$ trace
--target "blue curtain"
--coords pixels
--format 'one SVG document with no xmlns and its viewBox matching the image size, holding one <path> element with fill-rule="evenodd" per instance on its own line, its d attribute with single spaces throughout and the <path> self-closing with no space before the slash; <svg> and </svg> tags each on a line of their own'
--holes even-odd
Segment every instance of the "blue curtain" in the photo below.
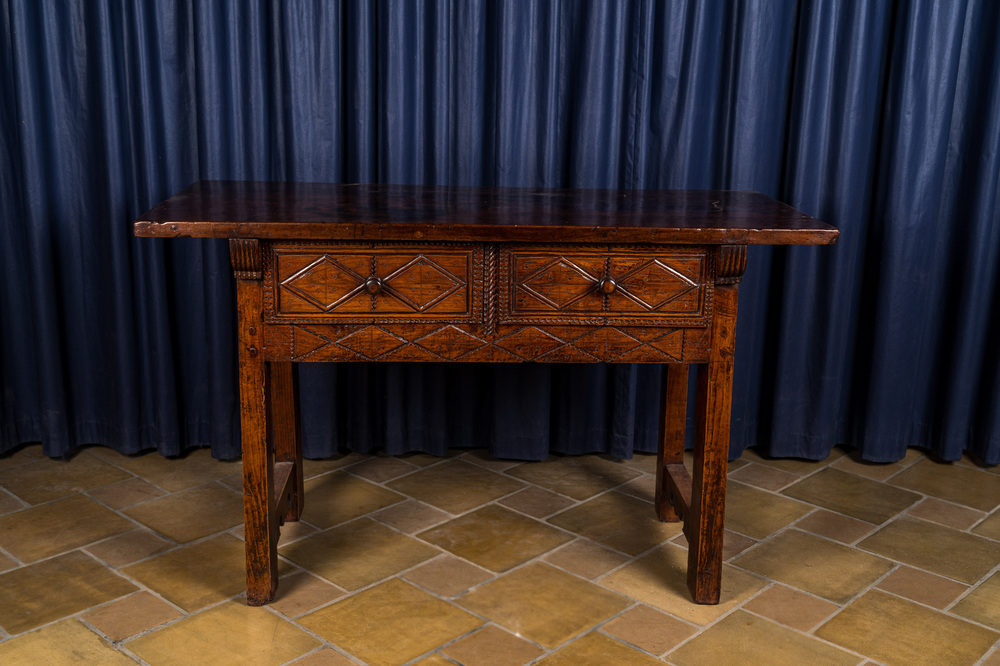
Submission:
<svg viewBox="0 0 1000 666">
<path fill-rule="evenodd" d="M 752 250 L 741 294 L 731 454 L 753 445 L 772 455 L 823 458 L 835 444 L 856 447 L 869 461 L 897 461 L 910 446 L 924 447 L 950 461 L 967 452 L 992 465 L 1000 460 L 1000 3 L 866 0 L 701 2 L 697 0 L 437 2 L 410 0 L 376 2 L 209 0 L 0 0 L 0 451 L 38 440 L 53 457 L 94 442 L 129 452 L 155 448 L 165 455 L 208 444 L 219 458 L 238 455 L 232 280 L 224 242 L 134 239 L 129 224 L 136 215 L 195 180 L 208 178 L 522 186 L 754 189 L 778 198 L 842 229 L 837 247 Z M 641 366 L 302 365 L 301 376 L 306 454 L 321 457 L 342 448 L 428 451 L 487 444 L 499 455 L 531 459 L 553 452 L 606 451 L 623 457 L 655 447 L 658 368 Z"/>
</svg>

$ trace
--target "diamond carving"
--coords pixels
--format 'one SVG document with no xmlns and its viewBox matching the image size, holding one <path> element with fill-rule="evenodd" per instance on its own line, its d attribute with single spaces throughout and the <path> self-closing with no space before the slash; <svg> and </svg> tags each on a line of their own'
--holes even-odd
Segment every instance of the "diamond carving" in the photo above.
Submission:
<svg viewBox="0 0 1000 666">
<path fill-rule="evenodd" d="M 571 344 L 599 358 L 615 358 L 642 344 L 632 337 L 614 328 L 600 328 L 576 340 Z"/>
<path fill-rule="evenodd" d="M 338 344 L 367 358 L 374 358 L 387 353 L 407 343 L 407 341 L 375 326 L 368 326 L 337 341 Z"/>
<path fill-rule="evenodd" d="M 655 311 L 672 301 L 698 288 L 697 284 L 657 259 L 652 259 L 617 280 L 621 289 L 621 293 L 648 310 Z"/>
<path fill-rule="evenodd" d="M 361 292 L 365 278 L 339 263 L 326 254 L 282 282 L 283 286 L 293 293 L 325 311 L 330 311 Z"/>
<path fill-rule="evenodd" d="M 310 330 L 296 326 L 292 328 L 292 355 L 297 358 L 319 350 L 331 344 L 331 340 Z"/>
<path fill-rule="evenodd" d="M 564 344 L 563 341 L 537 328 L 531 327 L 522 329 L 496 342 L 497 346 L 513 353 L 526 360 L 531 360 Z"/>
<path fill-rule="evenodd" d="M 419 345 L 445 358 L 452 360 L 485 344 L 482 340 L 462 331 L 454 326 L 444 327 L 414 341 Z"/>
<path fill-rule="evenodd" d="M 462 288 L 465 283 L 442 267 L 424 256 L 419 256 L 385 278 L 387 292 L 415 310 L 423 312 Z"/>
<path fill-rule="evenodd" d="M 559 258 L 540 269 L 522 281 L 520 286 L 531 295 L 557 310 L 564 309 L 592 292 L 597 284 L 597 279 L 565 257 Z"/>
</svg>

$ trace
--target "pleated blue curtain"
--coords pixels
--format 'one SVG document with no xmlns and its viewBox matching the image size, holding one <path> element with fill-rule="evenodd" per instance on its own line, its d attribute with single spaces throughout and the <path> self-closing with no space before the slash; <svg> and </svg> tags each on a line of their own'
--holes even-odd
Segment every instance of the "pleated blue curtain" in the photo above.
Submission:
<svg viewBox="0 0 1000 666">
<path fill-rule="evenodd" d="M 167 455 L 209 444 L 218 457 L 238 456 L 232 283 L 225 242 L 133 239 L 129 221 L 158 201 L 200 178 L 523 186 L 754 189 L 785 201 L 843 230 L 837 247 L 752 250 L 741 292 L 731 454 L 753 445 L 773 455 L 823 458 L 835 444 L 857 447 L 867 460 L 894 461 L 915 445 L 952 460 L 966 451 L 993 465 L 1000 460 L 1000 231 L 996 198 L 1000 180 L 1000 5 L 986 0 L 954 2 L 634 1 L 381 2 L 152 0 L 148 2 L 5 0 L 0 1 L 0 271 L 0 451 L 38 440 L 52 456 L 92 442 L 131 452 L 154 448 Z M 605 451 L 621 456 L 655 448 L 659 368 L 642 366 L 301 365 L 305 453 L 319 457 L 342 449 L 444 452 L 448 447 L 489 445 L 497 455 L 533 459 L 557 452 Z"/>
</svg>

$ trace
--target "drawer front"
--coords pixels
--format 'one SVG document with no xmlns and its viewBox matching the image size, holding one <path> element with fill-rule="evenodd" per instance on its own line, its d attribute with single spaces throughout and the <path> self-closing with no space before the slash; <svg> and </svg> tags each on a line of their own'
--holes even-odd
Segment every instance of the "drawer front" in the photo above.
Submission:
<svg viewBox="0 0 1000 666">
<path fill-rule="evenodd" d="M 501 253 L 501 319 L 505 322 L 632 324 L 675 326 L 707 326 L 711 315 L 712 274 L 708 254 L 704 248 L 673 247 L 664 249 L 625 247 L 598 248 L 543 246 L 512 246 Z"/>
<path fill-rule="evenodd" d="M 480 319 L 482 251 L 478 245 L 367 244 L 278 244 L 273 247 L 265 271 L 266 317 L 276 321 L 361 322 L 377 320 L 396 321 L 474 322 Z"/>
</svg>

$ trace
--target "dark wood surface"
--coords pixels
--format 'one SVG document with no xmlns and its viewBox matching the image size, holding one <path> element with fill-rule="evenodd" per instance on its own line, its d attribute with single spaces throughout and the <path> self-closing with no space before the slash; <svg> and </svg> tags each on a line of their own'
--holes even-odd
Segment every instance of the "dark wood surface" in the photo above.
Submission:
<svg viewBox="0 0 1000 666">
<path fill-rule="evenodd" d="M 740 244 L 828 244 L 836 241 L 838 230 L 763 194 L 739 191 L 643 190 L 498 188 L 228 181 L 200 181 L 148 211 L 134 223 L 136 236 L 284 239 L 468 241 L 503 241 Z"/>
<path fill-rule="evenodd" d="M 738 291 L 747 260 L 747 244 L 827 244 L 836 241 L 837 230 L 768 197 L 751 192 L 569 190 L 307 184 L 211 181 L 197 183 L 157 206 L 134 223 L 136 236 L 228 237 L 237 293 L 239 371 L 248 604 L 259 605 L 272 600 L 277 584 L 277 543 L 281 523 L 300 519 L 304 504 L 295 363 L 328 361 L 595 362 L 666 363 L 661 394 L 661 425 L 654 510 L 661 521 L 681 521 L 689 543 L 688 586 L 696 603 L 718 604 L 721 592 L 723 529 Z M 684 467 L 688 364 L 697 365 L 693 470 Z"/>
</svg>

